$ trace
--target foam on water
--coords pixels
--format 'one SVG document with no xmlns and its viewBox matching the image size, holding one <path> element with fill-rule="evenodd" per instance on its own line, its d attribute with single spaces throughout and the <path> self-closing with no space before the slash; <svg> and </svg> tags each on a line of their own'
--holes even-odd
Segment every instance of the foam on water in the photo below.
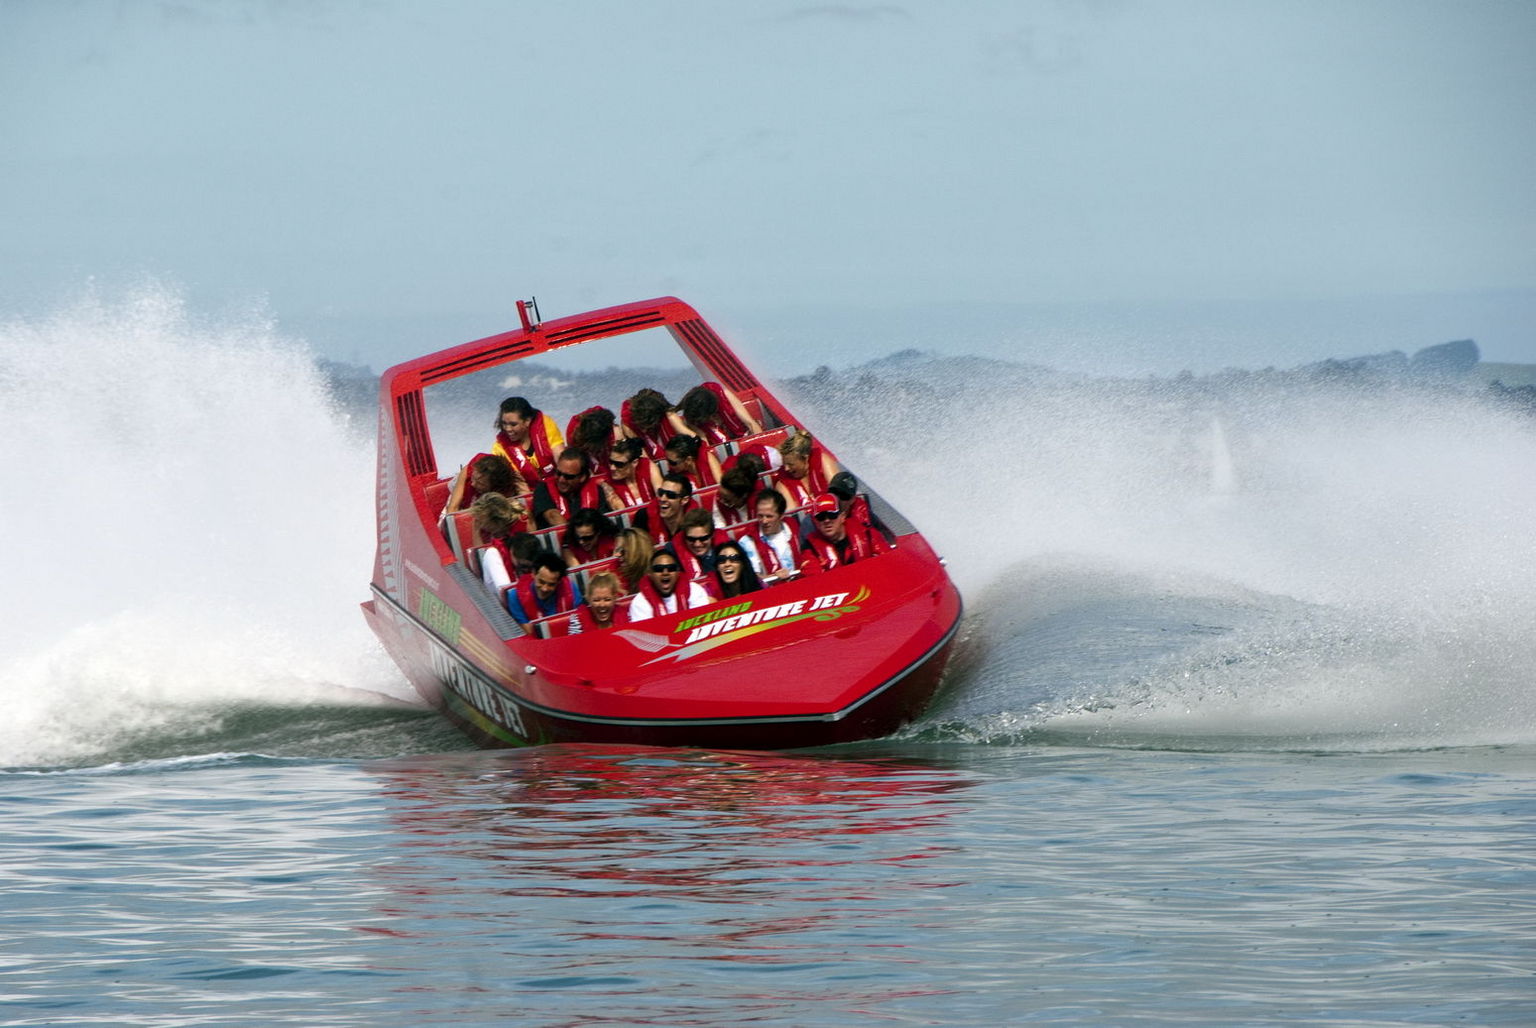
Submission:
<svg viewBox="0 0 1536 1028">
<path fill-rule="evenodd" d="M 282 338 L 259 313 L 237 313 L 218 321 L 196 318 L 170 292 L 152 287 L 120 301 L 91 296 L 49 317 L 0 324 L 0 469 L 7 485 L 0 503 L 0 529 L 6 542 L 6 630 L 0 645 L 0 694 L 8 713 L 0 727 L 0 764 L 63 762 L 109 750 L 136 735 L 214 727 L 227 709 L 242 704 L 356 703 L 377 693 L 410 694 L 378 650 L 357 613 L 372 553 L 371 441 L 334 409 L 312 357 L 302 344 Z"/>
<path fill-rule="evenodd" d="M 939 714 L 968 738 L 1001 741 L 1044 729 L 1101 742 L 1366 748 L 1536 741 L 1536 429 L 1529 415 L 1496 408 L 1469 391 L 1439 386 L 1310 383 L 1277 375 L 1162 383 L 1047 379 L 1034 387 L 983 389 L 974 381 L 945 381 L 937 364 L 936 394 L 947 398 L 870 397 L 871 407 L 922 412 L 930 441 L 981 434 L 982 445 L 928 446 L 922 474 L 901 473 L 902 452 L 874 436 L 847 433 L 875 457 L 868 473 L 899 507 L 914 512 L 972 601 L 972 637 L 986 653 L 961 680 L 961 695 Z M 1075 672 L 1042 682 L 1039 670 L 1055 664 Z M 1008 513 L 975 516 L 982 499 Z M 949 503 L 935 509 L 935 483 Z M 1139 656 L 1150 636 L 1162 642 Z"/>
</svg>

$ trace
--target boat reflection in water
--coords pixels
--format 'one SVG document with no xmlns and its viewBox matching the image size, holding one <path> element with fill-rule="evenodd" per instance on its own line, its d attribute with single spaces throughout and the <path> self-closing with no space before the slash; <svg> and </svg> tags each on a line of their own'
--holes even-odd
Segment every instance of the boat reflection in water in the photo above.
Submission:
<svg viewBox="0 0 1536 1028">
<path fill-rule="evenodd" d="M 959 882 L 932 877 L 925 865 L 953 848 L 941 823 L 960 808 L 975 776 L 905 761 L 571 744 L 533 749 L 385 761 L 370 766 L 382 777 L 394 824 L 392 849 L 376 870 L 391 897 L 372 930 L 415 937 L 479 935 L 484 941 L 485 964 L 444 969 L 439 984 L 448 991 L 481 987 L 492 976 L 502 987 L 579 988 L 583 1004 L 600 994 L 645 1005 L 646 1017 L 679 1024 L 704 1015 L 685 1000 L 693 981 L 730 970 L 787 971 L 804 999 L 825 989 L 818 1002 L 887 998 L 877 972 L 860 987 L 834 972 L 848 960 L 909 963 L 923 959 L 895 938 L 911 939 L 912 912 Z M 737 1014 L 769 999 L 773 983 L 753 976 L 732 987 L 710 984 L 711 1001 L 738 1004 Z M 903 994 L 912 995 L 911 975 L 903 970 Z M 481 951 L 457 941 L 454 952 Z"/>
</svg>

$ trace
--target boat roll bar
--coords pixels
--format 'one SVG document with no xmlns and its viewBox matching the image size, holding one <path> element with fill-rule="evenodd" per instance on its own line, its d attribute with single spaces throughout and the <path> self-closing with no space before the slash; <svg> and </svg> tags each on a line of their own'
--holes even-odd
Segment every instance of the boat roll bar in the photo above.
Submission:
<svg viewBox="0 0 1536 1028">
<path fill-rule="evenodd" d="M 516 307 L 524 331 L 530 333 L 541 323 L 541 319 L 538 308 L 536 298 L 530 297 L 527 301 L 521 300 L 516 300 Z M 533 313 L 530 318 L 530 308 Z"/>
</svg>

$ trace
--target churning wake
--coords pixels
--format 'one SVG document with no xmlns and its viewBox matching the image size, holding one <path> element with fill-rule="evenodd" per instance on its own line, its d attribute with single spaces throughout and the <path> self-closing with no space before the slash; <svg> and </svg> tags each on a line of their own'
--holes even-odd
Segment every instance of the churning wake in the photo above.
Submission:
<svg viewBox="0 0 1536 1028">
<path fill-rule="evenodd" d="M 1260 372 L 1174 380 L 1077 378 L 1017 363 L 906 354 L 847 372 L 822 372 L 775 387 L 850 466 L 920 526 L 947 560 L 970 610 L 946 697 L 913 734 L 922 740 L 1232 747 L 1374 748 L 1536 743 L 1536 421 L 1453 384 L 1380 382 Z M 358 613 L 373 555 L 371 411 L 339 405 L 313 355 L 256 312 L 201 319 L 171 293 L 152 289 L 118 302 L 90 298 L 54 315 L 0 324 L 0 423 L 6 615 L 0 646 L 0 767 L 228 750 L 377 754 L 438 742 L 419 734 L 392 737 L 390 702 L 414 703 L 412 691 L 374 643 Z"/>
<path fill-rule="evenodd" d="M 864 451 L 866 475 L 935 542 L 967 597 L 970 614 L 949 697 L 917 731 L 920 737 L 977 741 L 1058 740 L 1152 746 L 1383 748 L 1536 742 L 1536 418 L 1465 382 L 1336 373 L 1338 368 L 1139 380 L 1084 379 L 1015 364 L 909 356 L 876 363 L 853 377 L 813 376 L 793 383 L 838 452 Z M 855 408 L 891 412 L 879 420 L 845 416 Z"/>
<path fill-rule="evenodd" d="M 335 407 L 313 358 L 301 344 L 285 339 L 259 314 L 236 314 L 217 321 L 197 318 L 173 294 L 150 288 L 121 302 L 91 297 L 49 317 L 0 324 L 0 438 L 4 438 L 0 531 L 5 541 L 6 627 L 0 647 L 0 691 L 7 713 L 0 723 L 0 765 L 43 764 L 132 752 L 134 739 L 174 736 L 213 740 L 251 708 L 356 706 L 380 694 L 411 695 L 375 645 L 358 615 L 372 556 L 372 440 Z"/>
</svg>

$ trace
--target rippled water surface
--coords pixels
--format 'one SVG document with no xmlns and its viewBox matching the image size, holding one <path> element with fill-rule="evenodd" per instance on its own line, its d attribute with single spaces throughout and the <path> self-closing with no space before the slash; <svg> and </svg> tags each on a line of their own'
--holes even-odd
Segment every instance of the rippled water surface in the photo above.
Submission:
<svg viewBox="0 0 1536 1028">
<path fill-rule="evenodd" d="M 1536 752 L 1526 748 L 1368 754 L 1181 753 L 1038 746 L 910 745 L 802 755 L 565 747 L 340 763 L 231 757 L 4 776 L 4 1013 L 8 1024 L 971 1024 L 1100 1022 L 1529 1024 L 1536 999 Z"/>
</svg>

